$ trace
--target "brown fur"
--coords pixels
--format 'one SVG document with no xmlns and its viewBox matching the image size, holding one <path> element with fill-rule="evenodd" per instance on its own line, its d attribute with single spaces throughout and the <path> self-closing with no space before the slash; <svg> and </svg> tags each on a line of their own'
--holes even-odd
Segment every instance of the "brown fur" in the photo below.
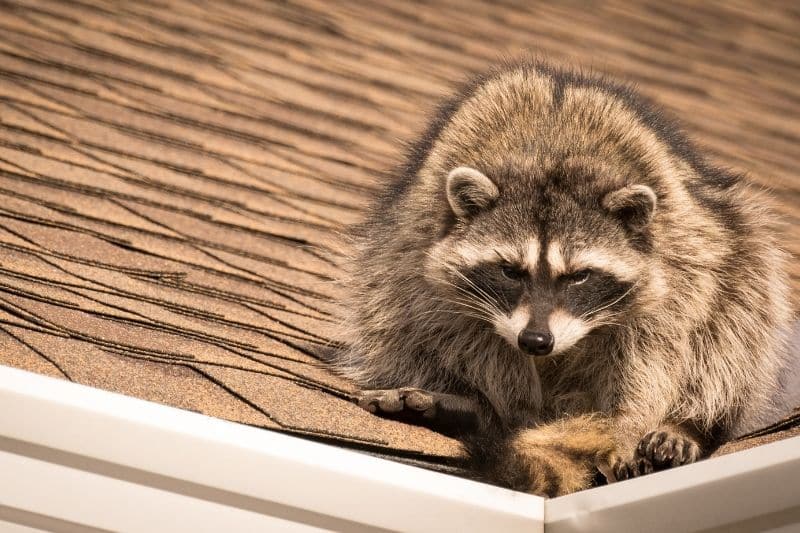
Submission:
<svg viewBox="0 0 800 533">
<path fill-rule="evenodd" d="M 590 486 L 595 475 L 597 465 L 606 465 L 612 462 L 616 448 L 613 428 L 609 420 L 599 417 L 585 415 L 567 418 L 540 426 L 533 430 L 526 430 L 510 441 L 509 448 L 505 453 L 499 454 L 498 464 L 493 465 L 488 477 L 497 477 L 507 480 L 517 480 L 511 487 L 520 490 L 550 497 L 564 495 Z"/>
<path fill-rule="evenodd" d="M 709 166 L 673 124 L 628 88 L 597 78 L 524 61 L 503 67 L 472 82 L 444 106 L 426 134 L 410 151 L 409 160 L 354 235 L 356 254 L 350 264 L 342 332 L 346 349 L 337 359 L 336 368 L 370 390 L 410 387 L 474 399 L 483 430 L 504 442 L 488 476 L 497 482 L 559 495 L 588 485 L 594 466 L 629 470 L 634 476 L 664 465 L 638 453 L 640 441 L 661 427 L 670 439 L 686 436 L 703 454 L 767 411 L 784 361 L 789 317 L 785 256 L 767 226 L 771 217 L 763 198 L 732 173 Z M 530 235 L 567 265 L 587 242 L 610 270 L 630 277 L 630 290 L 620 298 L 624 307 L 600 310 L 581 322 L 588 330 L 562 354 L 536 358 L 524 355 L 490 327 L 511 313 L 486 293 L 465 303 L 458 286 L 469 261 L 485 264 L 495 249 L 523 265 Z M 484 183 L 462 188 L 465 210 L 454 210 L 445 181 L 455 167 L 475 168 L 490 177 L 500 194 Z M 522 294 L 516 302 L 535 311 L 541 303 L 536 294 Z M 542 472 L 555 472 L 557 487 L 541 480 Z M 548 280 L 546 271 L 523 273 Z"/>
</svg>

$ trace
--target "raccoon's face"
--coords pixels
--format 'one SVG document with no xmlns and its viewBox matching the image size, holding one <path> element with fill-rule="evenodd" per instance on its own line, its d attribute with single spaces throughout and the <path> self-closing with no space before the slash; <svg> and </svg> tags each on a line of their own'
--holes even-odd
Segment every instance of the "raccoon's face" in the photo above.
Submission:
<svg viewBox="0 0 800 533">
<path fill-rule="evenodd" d="M 624 326 L 627 314 L 635 304 L 643 283 L 651 283 L 647 249 L 647 229 L 655 209 L 656 195 L 649 187 L 642 185 L 609 184 L 589 187 L 582 175 L 550 180 L 546 177 L 535 180 L 496 175 L 491 179 L 476 169 L 459 166 L 448 175 L 447 198 L 456 220 L 447 235 L 430 250 L 426 271 L 428 279 L 447 294 L 446 298 L 465 314 L 491 324 L 496 332 L 511 345 L 528 355 L 563 354 L 591 332 L 603 326 Z"/>
</svg>

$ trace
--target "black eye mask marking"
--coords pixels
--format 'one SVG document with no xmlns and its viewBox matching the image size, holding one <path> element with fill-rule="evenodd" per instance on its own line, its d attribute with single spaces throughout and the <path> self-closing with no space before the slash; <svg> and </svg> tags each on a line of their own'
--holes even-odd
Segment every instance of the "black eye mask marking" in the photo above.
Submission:
<svg viewBox="0 0 800 533">
<path fill-rule="evenodd" d="M 499 268 L 504 277 L 512 281 L 521 281 L 527 276 L 527 272 L 513 265 L 504 263 L 499 265 Z"/>
<path fill-rule="evenodd" d="M 621 281 L 611 274 L 604 272 L 593 270 L 589 276 L 582 282 L 577 284 L 566 283 L 563 290 L 565 307 L 576 316 L 590 316 L 602 308 L 606 307 L 610 310 L 622 308 L 627 305 L 628 298 L 623 296 L 632 288 L 633 283 Z"/>
<path fill-rule="evenodd" d="M 497 305 L 500 311 L 508 313 L 515 307 L 525 289 L 525 283 L 526 273 L 512 265 L 501 263 L 482 263 L 462 272 L 469 282 L 461 280 L 459 284 L 464 290 L 473 294 L 478 299 L 488 299 Z"/>
<path fill-rule="evenodd" d="M 596 273 L 591 269 L 583 269 L 564 276 L 562 276 L 563 280 L 570 285 L 574 286 L 581 285 L 587 282 Z"/>
</svg>

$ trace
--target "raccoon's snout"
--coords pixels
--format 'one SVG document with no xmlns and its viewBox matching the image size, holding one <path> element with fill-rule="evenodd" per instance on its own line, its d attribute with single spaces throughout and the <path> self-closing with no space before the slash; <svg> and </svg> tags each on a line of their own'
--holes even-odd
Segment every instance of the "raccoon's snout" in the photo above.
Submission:
<svg viewBox="0 0 800 533">
<path fill-rule="evenodd" d="M 548 331 L 542 332 L 529 329 L 523 329 L 518 336 L 518 344 L 521 350 L 532 355 L 547 355 L 552 352 L 554 345 L 554 336 Z"/>
</svg>

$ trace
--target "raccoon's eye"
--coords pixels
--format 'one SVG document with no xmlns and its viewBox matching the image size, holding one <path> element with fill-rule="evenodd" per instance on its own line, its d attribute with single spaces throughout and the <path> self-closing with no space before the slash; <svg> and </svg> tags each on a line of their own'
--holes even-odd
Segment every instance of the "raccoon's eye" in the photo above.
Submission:
<svg viewBox="0 0 800 533">
<path fill-rule="evenodd" d="M 579 285 L 585 283 L 590 277 L 592 273 L 592 269 L 584 269 L 568 275 L 566 278 L 570 285 Z"/>
<path fill-rule="evenodd" d="M 503 264 L 499 266 L 504 277 L 510 280 L 517 281 L 521 279 L 525 276 L 525 272 L 516 267 L 512 265 L 507 264 Z"/>
</svg>

